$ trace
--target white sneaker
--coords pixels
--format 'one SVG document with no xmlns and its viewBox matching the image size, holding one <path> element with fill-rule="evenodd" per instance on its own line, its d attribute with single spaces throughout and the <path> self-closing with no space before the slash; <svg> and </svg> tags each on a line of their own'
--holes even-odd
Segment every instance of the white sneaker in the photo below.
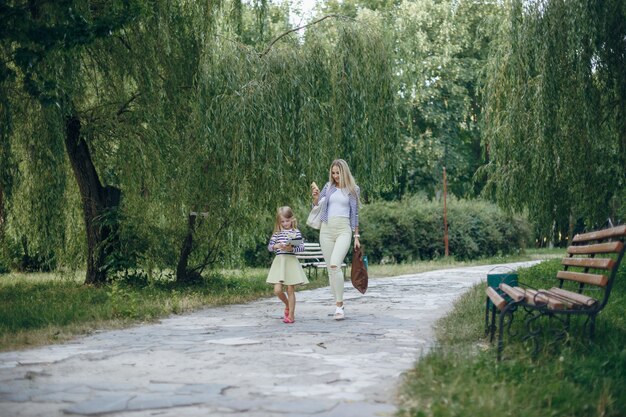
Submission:
<svg viewBox="0 0 626 417">
<path fill-rule="evenodd" d="M 344 311 L 343 307 L 336 307 L 336 309 L 334 315 L 334 319 L 337 320 L 342 320 L 345 318 Z"/>
</svg>

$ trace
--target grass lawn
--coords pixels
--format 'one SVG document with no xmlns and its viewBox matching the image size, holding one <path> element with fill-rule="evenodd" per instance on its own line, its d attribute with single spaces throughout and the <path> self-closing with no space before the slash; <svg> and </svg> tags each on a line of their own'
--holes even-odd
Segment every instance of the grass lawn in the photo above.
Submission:
<svg viewBox="0 0 626 417">
<path fill-rule="evenodd" d="M 495 349 L 484 337 L 484 284 L 476 286 L 462 297 L 448 316 L 440 320 L 436 326 L 437 346 L 416 364 L 415 368 L 406 375 L 400 397 L 401 417 L 494 416 L 536 417 L 559 416 L 626 416 L 626 289 L 626 265 L 622 266 L 608 304 L 597 319 L 596 336 L 593 344 L 576 332 L 566 344 L 545 343 L 536 359 L 531 356 L 529 346 L 506 337 L 503 360 L 497 363 Z M 554 277 L 561 264 L 558 260 L 549 260 L 536 266 L 519 271 L 519 280 L 535 287 L 546 287 L 540 283 L 545 277 Z M 575 322 L 574 330 L 580 330 L 581 321 Z"/>
</svg>

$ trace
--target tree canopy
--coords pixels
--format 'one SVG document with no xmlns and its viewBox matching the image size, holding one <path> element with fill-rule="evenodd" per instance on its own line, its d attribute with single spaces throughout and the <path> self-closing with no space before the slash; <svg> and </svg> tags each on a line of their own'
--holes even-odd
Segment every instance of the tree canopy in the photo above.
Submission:
<svg viewBox="0 0 626 417">
<path fill-rule="evenodd" d="M 626 195 L 626 60 L 626 4 L 618 0 L 609 0 L 600 2 L 547 0 L 529 2 L 515 0 L 508 3 L 508 19 L 502 26 L 488 71 L 484 131 L 489 162 L 483 170 L 489 177 L 489 188 L 504 207 L 527 211 L 547 233 L 553 228 L 566 235 L 577 219 L 584 219 L 588 225 L 601 225 L 609 216 L 614 218 Z"/>
<path fill-rule="evenodd" d="M 103 31 L 99 22 L 106 20 L 91 1 L 43 2 L 34 14 L 25 2 L 14 2 L 6 16 L 22 14 L 21 20 L 5 19 L 10 28 L 0 37 L 6 74 L 3 80 L 2 149 L 3 240 L 13 245 L 23 242 L 31 253 L 41 253 L 59 263 L 86 261 L 80 254 L 87 234 L 87 282 L 102 282 L 115 271 L 136 266 L 166 268 L 175 267 L 191 211 L 208 213 L 195 230 L 197 245 L 190 262 L 224 262 L 262 232 L 277 206 L 305 201 L 310 181 L 325 179 L 331 159 L 347 158 L 365 191 L 374 194 L 391 183 L 398 140 L 394 130 L 396 116 L 391 54 L 383 33 L 356 21 L 332 20 L 302 38 L 287 37 L 262 55 L 267 43 L 251 46 L 239 40 L 254 31 L 232 26 L 235 3 L 156 2 L 146 5 L 128 3 Z M 43 39 L 14 38 L 13 26 L 22 25 L 27 29 L 40 26 L 64 39 L 78 35 L 68 28 L 67 19 L 92 22 L 81 41 L 61 41 L 48 49 Z M 41 54 L 35 65 L 21 65 L 19 50 L 31 44 Z M 267 23 L 262 16 L 254 23 L 257 29 Z M 84 227 L 76 220 L 83 216 Z"/>
</svg>

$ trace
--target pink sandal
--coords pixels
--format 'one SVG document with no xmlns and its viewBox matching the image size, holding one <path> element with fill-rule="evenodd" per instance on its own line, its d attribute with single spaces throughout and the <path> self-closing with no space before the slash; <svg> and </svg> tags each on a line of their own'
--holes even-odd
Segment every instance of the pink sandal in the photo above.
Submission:
<svg viewBox="0 0 626 417">
<path fill-rule="evenodd" d="M 287 318 L 289 314 L 289 308 L 285 308 L 284 311 L 284 318 Z"/>
<path fill-rule="evenodd" d="M 286 316 L 283 320 L 283 323 L 290 324 L 291 324 L 295 323 L 295 319 L 293 320 L 292 320 L 287 317 Z"/>
</svg>

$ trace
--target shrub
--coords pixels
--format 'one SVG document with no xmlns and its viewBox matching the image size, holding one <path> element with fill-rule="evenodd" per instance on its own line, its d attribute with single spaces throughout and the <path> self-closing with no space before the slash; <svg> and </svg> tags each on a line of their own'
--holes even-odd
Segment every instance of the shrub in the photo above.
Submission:
<svg viewBox="0 0 626 417">
<path fill-rule="evenodd" d="M 397 202 L 380 202 L 369 204 L 363 207 L 360 213 L 360 230 L 362 234 L 361 242 L 365 245 L 370 261 L 386 263 L 390 262 L 395 263 L 438 258 L 444 254 L 443 225 L 443 210 L 442 203 L 415 196 Z M 530 226 L 524 218 L 506 214 L 495 205 L 481 200 L 464 200 L 450 199 L 448 206 L 448 229 L 450 254 L 459 260 L 466 260 L 489 256 L 510 254 L 523 249 L 530 238 Z"/>
</svg>

